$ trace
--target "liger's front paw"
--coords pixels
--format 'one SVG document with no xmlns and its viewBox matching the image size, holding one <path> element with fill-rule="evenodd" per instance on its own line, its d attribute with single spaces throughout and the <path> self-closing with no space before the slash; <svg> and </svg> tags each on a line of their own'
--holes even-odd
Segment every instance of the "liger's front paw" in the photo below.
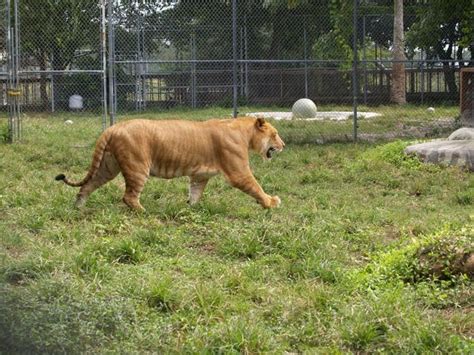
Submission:
<svg viewBox="0 0 474 355">
<path fill-rule="evenodd" d="M 267 195 L 265 199 L 260 201 L 258 201 L 261 205 L 262 207 L 267 209 L 270 208 L 275 208 L 280 206 L 281 202 L 280 198 L 277 196 L 271 196 Z"/>
<path fill-rule="evenodd" d="M 270 207 L 275 208 L 275 207 L 279 207 L 281 204 L 281 199 L 277 196 L 272 196 L 271 199 L 271 203 Z"/>
</svg>

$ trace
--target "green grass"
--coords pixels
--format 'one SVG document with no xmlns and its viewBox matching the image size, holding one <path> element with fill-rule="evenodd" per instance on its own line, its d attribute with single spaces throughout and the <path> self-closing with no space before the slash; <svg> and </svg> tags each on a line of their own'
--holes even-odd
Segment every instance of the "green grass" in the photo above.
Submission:
<svg viewBox="0 0 474 355">
<path fill-rule="evenodd" d="M 300 131 L 281 124 L 282 136 L 290 144 L 271 163 L 254 156 L 251 161 L 256 177 L 268 193 L 280 195 L 283 207 L 270 211 L 261 209 L 250 197 L 228 186 L 220 176 L 211 180 L 199 205 L 187 206 L 187 179 L 149 180 L 141 197 L 146 213 L 131 212 L 121 202 L 123 180 L 119 178 L 95 192 L 81 211 L 72 207 L 77 190 L 54 181 L 54 176 L 64 171 L 76 179 L 83 176 L 89 164 L 94 142 L 100 132 L 101 120 L 98 116 L 58 114 L 51 117 L 37 115 L 25 117 L 23 142 L 13 145 L 0 143 L 0 353 L 56 352 L 257 353 L 307 352 L 312 353 L 473 353 L 474 320 L 472 279 L 450 267 L 458 250 L 471 253 L 474 237 L 474 175 L 458 169 L 426 165 L 401 153 L 408 142 L 315 145 L 295 144 Z M 230 110 L 211 108 L 203 111 L 177 110 L 159 114 L 143 113 L 144 117 L 198 119 L 230 116 Z M 440 259 L 445 267 L 439 276 L 426 266 Z M 386 107 L 387 115 L 408 114 L 413 108 L 393 113 Z M 72 125 L 64 125 L 65 118 L 74 120 Z M 447 107 L 442 115 L 455 111 Z"/>
</svg>

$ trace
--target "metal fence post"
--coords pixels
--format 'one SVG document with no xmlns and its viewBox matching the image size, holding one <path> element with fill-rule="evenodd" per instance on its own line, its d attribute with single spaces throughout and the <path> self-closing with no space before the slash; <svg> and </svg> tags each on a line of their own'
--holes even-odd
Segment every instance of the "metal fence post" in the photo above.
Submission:
<svg viewBox="0 0 474 355">
<path fill-rule="evenodd" d="M 19 27 L 18 23 L 19 19 L 18 12 L 18 0 L 13 0 L 13 20 L 12 22 L 11 5 L 11 1 L 7 0 L 7 46 L 8 58 L 7 62 L 8 70 L 8 83 L 7 87 L 8 107 L 9 116 L 8 123 L 8 139 L 10 143 L 12 143 L 21 139 L 21 127 L 20 104 L 19 98 L 21 93 L 19 86 Z"/>
<path fill-rule="evenodd" d="M 232 0 L 232 31 L 233 53 L 233 118 L 236 118 L 238 113 L 238 86 L 237 79 L 238 81 L 237 70 L 237 57 L 238 53 L 237 42 L 237 0 Z"/>
<path fill-rule="evenodd" d="M 352 70 L 353 92 L 353 138 L 354 142 L 357 142 L 357 131 L 358 127 L 357 112 L 358 98 L 357 100 L 358 92 L 358 64 L 357 41 L 358 28 L 357 24 L 358 0 L 354 0 L 353 19 L 353 66 Z"/>
<path fill-rule="evenodd" d="M 194 24 L 193 26 L 193 30 L 191 34 L 190 42 L 191 52 L 191 79 L 190 86 L 191 102 L 191 106 L 193 109 L 197 107 L 197 90 L 196 86 L 197 82 L 196 77 L 197 73 L 196 72 L 197 61 L 196 52 L 196 32 Z"/>
<path fill-rule="evenodd" d="M 55 111 L 55 99 L 54 82 L 54 74 L 51 74 L 51 90 L 50 88 L 51 94 L 50 92 L 51 98 L 51 112 L 54 113 Z"/>
<path fill-rule="evenodd" d="M 102 127 L 104 131 L 107 126 L 107 114 L 108 110 L 107 103 L 107 72 L 106 41 L 106 11 L 106 7 L 105 0 L 101 0 L 101 40 L 102 62 L 102 86 L 103 92 L 102 90 L 103 99 L 102 97 L 103 105 L 103 112 Z"/>
<path fill-rule="evenodd" d="M 308 98 L 309 93 L 308 92 L 308 64 L 307 60 L 308 58 L 307 43 L 307 38 L 306 17 L 305 15 L 303 24 L 304 28 L 303 32 L 304 46 L 304 68 L 305 88 L 305 98 Z"/>
<path fill-rule="evenodd" d="M 421 77 L 420 81 L 421 91 L 421 104 L 424 104 L 424 94 L 425 80 L 424 75 L 425 77 L 424 70 L 425 62 L 423 56 L 423 52 L 420 53 L 422 53 L 421 55 L 420 68 L 420 72 Z"/>
<path fill-rule="evenodd" d="M 245 15 L 244 20 L 244 44 L 243 42 L 244 48 L 244 55 L 243 59 L 245 60 L 244 69 L 245 74 L 244 79 L 244 93 L 246 102 L 248 102 L 249 98 L 249 79 L 248 58 L 248 43 L 247 22 L 247 18 Z"/>
<path fill-rule="evenodd" d="M 15 14 L 15 69 L 16 73 L 15 77 L 15 86 L 18 94 L 21 94 L 20 87 L 20 79 L 19 75 L 20 67 L 20 41 L 19 20 L 20 22 L 18 4 L 19 0 L 15 0 L 14 4 L 15 10 L 14 8 Z M 17 136 L 20 141 L 22 134 L 21 109 L 19 96 L 17 94 L 16 99 L 16 112 L 17 118 L 16 122 L 17 128 Z"/>
<path fill-rule="evenodd" d="M 143 17 L 139 16 L 138 19 L 138 25 L 136 33 L 136 54 L 137 62 L 135 68 L 136 68 L 135 73 L 135 84 L 136 106 L 136 110 L 142 111 L 144 107 L 143 78 L 143 55 L 141 45 L 141 33 L 143 26 Z"/>
<path fill-rule="evenodd" d="M 367 74 L 367 66 L 366 47 L 365 43 L 366 31 L 366 15 L 364 15 L 363 18 L 363 22 L 362 27 L 363 25 L 362 45 L 363 55 L 364 85 L 364 104 L 367 105 L 367 89 L 368 85 Z"/>
<path fill-rule="evenodd" d="M 108 91 L 109 113 L 109 124 L 111 125 L 115 124 L 115 92 L 116 94 L 115 85 L 115 67 L 114 62 L 115 56 L 115 52 L 113 16 L 113 0 L 108 0 L 108 64 Z"/>
</svg>

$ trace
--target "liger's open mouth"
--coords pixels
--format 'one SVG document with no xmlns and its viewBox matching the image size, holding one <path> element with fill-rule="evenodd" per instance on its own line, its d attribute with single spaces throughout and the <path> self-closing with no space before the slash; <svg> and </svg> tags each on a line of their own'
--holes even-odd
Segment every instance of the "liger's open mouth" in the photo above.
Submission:
<svg viewBox="0 0 474 355">
<path fill-rule="evenodd" d="M 277 150 L 276 148 L 272 147 L 270 147 L 267 151 L 266 153 L 266 157 L 269 159 L 271 159 L 273 155 Z"/>
</svg>

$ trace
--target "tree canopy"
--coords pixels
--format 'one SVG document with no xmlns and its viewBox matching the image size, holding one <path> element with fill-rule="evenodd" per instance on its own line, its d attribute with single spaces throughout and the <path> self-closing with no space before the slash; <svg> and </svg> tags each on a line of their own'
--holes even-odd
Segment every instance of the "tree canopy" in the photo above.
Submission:
<svg viewBox="0 0 474 355">
<path fill-rule="evenodd" d="M 20 34 L 23 56 L 23 60 L 35 59 L 37 63 L 30 63 L 46 68 L 47 63 L 53 70 L 65 70 L 72 62 L 78 49 L 93 48 L 99 48 L 100 28 L 99 20 L 100 16 L 100 8 L 97 0 L 49 0 L 45 1 L 29 0 L 23 0 L 19 2 L 20 22 Z"/>
<path fill-rule="evenodd" d="M 243 30 L 245 26 L 247 57 L 258 59 L 301 59 L 306 55 L 315 59 L 350 60 L 353 34 L 352 22 L 353 0 L 239 0 L 238 5 L 239 47 L 243 46 Z M 194 33 L 197 39 L 197 54 L 200 59 L 231 58 L 232 47 L 231 26 L 231 0 L 206 0 L 156 1 L 122 0 L 115 2 L 114 15 L 118 42 L 117 50 L 132 52 L 137 49 L 135 32 L 145 30 L 143 45 L 149 54 L 171 45 L 184 53 L 190 53 L 190 37 Z M 50 0 L 46 1 L 22 0 L 20 6 L 22 52 L 36 58 L 38 63 L 45 60 L 55 69 L 64 69 L 72 63 L 78 49 L 98 48 L 100 29 L 100 8 L 97 0 Z M 405 1 L 405 18 L 406 51 L 422 50 L 432 59 L 461 59 L 467 55 L 472 58 L 474 50 L 474 3 L 470 0 L 429 0 L 425 1 Z M 393 43 L 393 1 L 365 1 L 360 4 L 358 38 L 362 44 L 362 17 L 365 25 L 365 41 L 389 49 Z"/>
<path fill-rule="evenodd" d="M 393 0 L 360 0 L 357 33 L 353 28 L 353 0 L 238 0 L 238 51 L 241 58 L 266 60 L 279 59 L 299 60 L 304 59 L 324 60 L 326 64 L 341 68 L 349 68 L 353 57 L 353 37 L 357 36 L 359 58 L 364 48 L 365 58 L 370 58 L 390 60 L 393 46 Z M 115 0 L 112 19 L 116 34 L 115 55 L 132 59 L 142 57 L 162 59 L 173 59 L 228 60 L 232 58 L 232 1 L 228 0 Z M 22 60 L 23 65 L 44 69 L 64 70 L 82 65 L 95 66 L 87 69 L 97 69 L 100 64 L 98 55 L 92 60 L 79 59 L 84 52 L 100 53 L 100 2 L 96 0 L 21 0 L 19 4 Z M 428 59 L 442 61 L 450 91 L 455 92 L 457 88 L 453 72 L 456 67 L 464 65 L 474 65 L 474 2 L 470 0 L 404 0 L 404 29 L 406 41 L 404 49 L 408 58 L 424 53 Z"/>
</svg>

